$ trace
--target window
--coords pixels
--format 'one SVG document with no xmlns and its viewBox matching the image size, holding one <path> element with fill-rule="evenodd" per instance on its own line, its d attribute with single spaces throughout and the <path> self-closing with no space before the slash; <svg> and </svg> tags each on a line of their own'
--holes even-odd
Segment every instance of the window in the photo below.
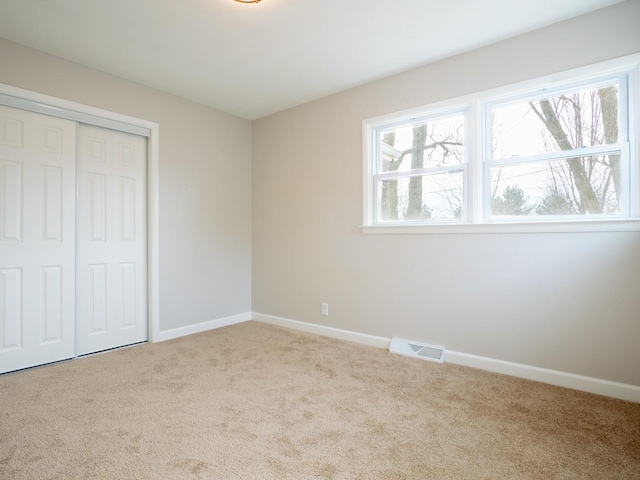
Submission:
<svg viewBox="0 0 640 480">
<path fill-rule="evenodd" d="M 464 151 L 464 135 L 465 115 L 462 111 L 449 114 L 420 119 L 410 123 L 405 122 L 377 130 L 376 145 L 379 149 L 375 175 L 378 218 L 383 222 L 422 222 L 432 220 L 444 222 L 451 221 L 459 221 L 463 216 L 463 200 L 465 178 L 467 169 Z"/>
<path fill-rule="evenodd" d="M 588 67 L 589 73 L 568 72 L 562 81 L 536 80 L 529 86 L 513 86 L 444 103 L 428 108 L 365 121 L 365 184 L 364 227 L 482 226 L 501 225 L 507 230 L 522 231 L 522 224 L 532 232 L 543 224 L 551 231 L 566 229 L 566 224 L 588 224 L 595 230 L 627 223 L 626 229 L 638 229 L 638 202 L 637 108 L 632 99 L 637 98 L 637 64 L 630 68 L 628 58 L 624 68 Z"/>
<path fill-rule="evenodd" d="M 619 109 L 619 93 L 626 90 L 626 74 L 616 78 L 517 100 L 486 105 L 487 144 L 491 146 L 484 154 L 487 169 L 490 218 L 539 217 L 563 216 L 570 219 L 578 216 L 613 217 L 628 216 L 627 202 L 621 200 L 628 198 L 628 146 L 626 126 L 626 108 Z"/>
</svg>

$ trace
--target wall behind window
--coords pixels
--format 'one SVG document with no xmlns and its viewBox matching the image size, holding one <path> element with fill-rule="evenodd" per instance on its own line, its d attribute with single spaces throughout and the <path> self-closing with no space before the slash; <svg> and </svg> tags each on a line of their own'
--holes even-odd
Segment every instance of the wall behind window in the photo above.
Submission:
<svg viewBox="0 0 640 480">
<path fill-rule="evenodd" d="M 634 53 L 640 51 L 640 30 L 635 19 L 640 18 L 640 1 L 630 1 L 452 58 L 344 92 L 253 122 L 253 311 L 385 337 L 396 336 L 443 345 L 452 350 L 640 386 L 640 233 L 609 233 L 453 235 L 361 235 L 362 165 L 361 120 Z M 330 317 L 320 316 L 320 302 L 330 303 Z"/>
<path fill-rule="evenodd" d="M 130 82 L 0 39 L 0 82 L 44 94 L 160 123 L 160 220 L 159 224 L 160 264 L 160 330 L 167 330 L 250 311 L 251 200 L 249 191 L 251 172 L 251 127 L 249 122 L 134 83 Z"/>
</svg>

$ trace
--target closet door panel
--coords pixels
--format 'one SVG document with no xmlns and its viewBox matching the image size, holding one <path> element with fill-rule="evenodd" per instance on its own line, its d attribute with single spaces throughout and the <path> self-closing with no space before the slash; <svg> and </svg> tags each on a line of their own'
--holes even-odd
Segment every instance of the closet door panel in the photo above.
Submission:
<svg viewBox="0 0 640 480">
<path fill-rule="evenodd" d="M 0 373 L 71 358 L 75 355 L 75 182 L 76 126 L 73 122 L 0 105 Z"/>
<path fill-rule="evenodd" d="M 146 277 L 146 138 L 91 126 L 79 125 L 78 136 L 77 278 L 78 356 L 147 340 Z"/>
</svg>

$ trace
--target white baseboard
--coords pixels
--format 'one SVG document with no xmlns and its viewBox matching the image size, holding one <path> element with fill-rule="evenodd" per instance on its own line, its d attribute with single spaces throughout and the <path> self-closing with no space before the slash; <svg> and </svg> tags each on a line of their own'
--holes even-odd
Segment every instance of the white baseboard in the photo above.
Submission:
<svg viewBox="0 0 640 480">
<path fill-rule="evenodd" d="M 640 387 L 636 386 L 564 372 L 489 358 L 463 353 L 451 351 L 446 351 L 446 362 L 485 370 L 563 387 L 620 399 L 640 403 Z"/>
<path fill-rule="evenodd" d="M 640 403 L 640 386 L 626 384 L 537 367 L 447 350 L 445 356 L 445 362 L 508 375 L 577 390 L 620 399 L 633 402 Z M 391 339 L 345 330 L 253 312 L 252 316 L 253 320 L 320 335 L 354 342 L 388 350 Z"/>
<path fill-rule="evenodd" d="M 252 315 L 249 311 L 241 314 L 203 322 L 187 326 L 158 332 L 153 339 L 153 343 L 174 339 L 184 336 L 198 333 L 244 322 L 252 319 Z"/>
<path fill-rule="evenodd" d="M 354 342 L 384 349 L 388 349 L 391 339 L 350 331 L 304 322 L 253 312 L 252 316 L 253 320 L 306 332 Z"/>
</svg>

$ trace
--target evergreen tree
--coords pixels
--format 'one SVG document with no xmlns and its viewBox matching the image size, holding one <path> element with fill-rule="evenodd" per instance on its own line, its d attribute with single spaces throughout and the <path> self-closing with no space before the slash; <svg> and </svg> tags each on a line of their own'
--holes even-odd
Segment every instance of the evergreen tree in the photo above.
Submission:
<svg viewBox="0 0 640 480">
<path fill-rule="evenodd" d="M 501 196 L 494 197 L 492 203 L 492 213 L 495 215 L 507 215 L 511 216 L 518 215 L 529 215 L 534 210 L 534 206 L 528 205 L 528 197 L 526 197 L 524 191 L 519 186 L 516 185 L 512 186 L 507 186 Z"/>
</svg>

